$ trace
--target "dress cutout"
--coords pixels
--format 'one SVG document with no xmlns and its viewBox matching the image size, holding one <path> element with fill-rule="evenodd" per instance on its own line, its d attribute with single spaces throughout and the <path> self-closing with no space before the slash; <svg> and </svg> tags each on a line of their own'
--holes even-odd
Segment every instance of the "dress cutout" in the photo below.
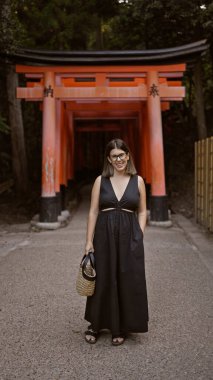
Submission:
<svg viewBox="0 0 213 380">
<path fill-rule="evenodd" d="M 145 274 L 144 257 L 143 234 L 136 215 L 140 197 L 138 186 L 138 175 L 132 175 L 129 181 L 121 199 L 118 201 L 111 182 L 109 178 L 101 177 L 100 198 L 99 204 L 100 210 L 96 224 L 94 236 L 94 245 L 97 275 L 95 292 L 93 296 L 87 298 L 85 315 L 85 319 L 90 322 L 94 331 L 98 331 L 102 329 L 109 329 L 114 336 L 120 333 L 137 332 L 148 332 L 148 306 Z M 114 210 L 100 211 L 108 208 L 115 208 Z M 122 208 L 130 210 L 135 212 L 122 211 Z"/>
</svg>

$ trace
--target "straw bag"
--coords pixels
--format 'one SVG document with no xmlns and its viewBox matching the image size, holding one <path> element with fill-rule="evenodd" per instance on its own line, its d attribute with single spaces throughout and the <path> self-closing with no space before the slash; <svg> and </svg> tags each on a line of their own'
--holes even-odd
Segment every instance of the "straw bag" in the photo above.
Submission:
<svg viewBox="0 0 213 380">
<path fill-rule="evenodd" d="M 81 261 L 79 270 L 76 283 L 76 289 L 79 295 L 84 296 L 91 296 L 94 294 L 95 286 L 96 275 L 95 266 L 95 260 L 93 252 L 92 251 L 85 255 L 84 255 Z"/>
</svg>

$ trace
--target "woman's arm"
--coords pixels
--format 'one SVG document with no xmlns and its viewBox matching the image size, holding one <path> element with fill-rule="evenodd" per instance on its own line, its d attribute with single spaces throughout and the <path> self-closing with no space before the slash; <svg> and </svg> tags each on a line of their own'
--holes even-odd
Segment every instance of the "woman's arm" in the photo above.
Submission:
<svg viewBox="0 0 213 380">
<path fill-rule="evenodd" d="M 144 181 L 142 178 L 143 177 L 138 176 L 138 186 L 140 195 L 140 199 L 138 213 L 138 220 L 142 231 L 144 232 L 146 224 L 147 217 L 146 202 L 146 191 Z"/>
<path fill-rule="evenodd" d="M 96 179 L 93 186 L 91 196 L 91 201 L 87 225 L 86 241 L 85 252 L 87 255 L 90 250 L 94 251 L 93 243 L 93 239 L 97 218 L 99 211 L 99 202 L 100 192 L 101 176 L 100 176 L 96 178 Z"/>
</svg>

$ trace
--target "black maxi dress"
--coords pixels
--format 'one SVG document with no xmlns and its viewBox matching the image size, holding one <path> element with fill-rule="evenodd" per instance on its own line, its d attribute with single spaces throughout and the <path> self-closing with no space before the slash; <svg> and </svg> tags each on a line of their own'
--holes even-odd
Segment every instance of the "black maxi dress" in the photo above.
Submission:
<svg viewBox="0 0 213 380">
<path fill-rule="evenodd" d="M 131 332 L 143 333 L 148 331 L 148 309 L 144 259 L 143 233 L 140 227 L 136 214 L 140 197 L 138 186 L 138 175 L 131 176 L 122 198 L 118 200 L 115 193 L 110 179 L 102 176 L 101 180 L 100 195 L 100 210 L 96 224 L 93 243 L 94 243 L 97 276 L 95 294 L 87 299 L 85 314 L 85 319 L 90 322 L 94 331 L 99 331 L 102 329 L 109 329 L 113 335 Z M 100 211 L 109 208 L 115 208 L 114 210 L 104 211 Z M 130 210 L 135 212 L 122 211 L 122 208 Z"/>
</svg>

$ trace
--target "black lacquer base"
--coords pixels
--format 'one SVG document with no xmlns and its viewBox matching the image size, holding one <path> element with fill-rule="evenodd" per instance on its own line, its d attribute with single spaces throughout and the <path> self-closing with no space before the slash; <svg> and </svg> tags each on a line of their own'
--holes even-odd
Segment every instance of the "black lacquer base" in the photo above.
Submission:
<svg viewBox="0 0 213 380">
<path fill-rule="evenodd" d="M 57 205 L 58 201 L 56 196 L 52 196 L 54 197 L 41 197 L 40 206 L 40 216 L 39 218 L 40 222 L 46 223 L 50 223 L 57 222 L 58 213 L 58 209 Z"/>
<path fill-rule="evenodd" d="M 61 194 L 60 192 L 56 192 L 56 198 L 57 206 L 56 204 L 57 210 L 58 215 L 60 215 L 62 210 L 61 201 Z"/>
<path fill-rule="evenodd" d="M 150 220 L 153 221 L 167 221 L 169 220 L 168 207 L 168 203 L 167 196 L 150 196 Z"/>
<path fill-rule="evenodd" d="M 66 210 L 66 192 L 67 194 L 66 186 L 64 185 L 60 185 L 61 202 L 61 208 L 62 212 L 64 210 Z"/>
</svg>

